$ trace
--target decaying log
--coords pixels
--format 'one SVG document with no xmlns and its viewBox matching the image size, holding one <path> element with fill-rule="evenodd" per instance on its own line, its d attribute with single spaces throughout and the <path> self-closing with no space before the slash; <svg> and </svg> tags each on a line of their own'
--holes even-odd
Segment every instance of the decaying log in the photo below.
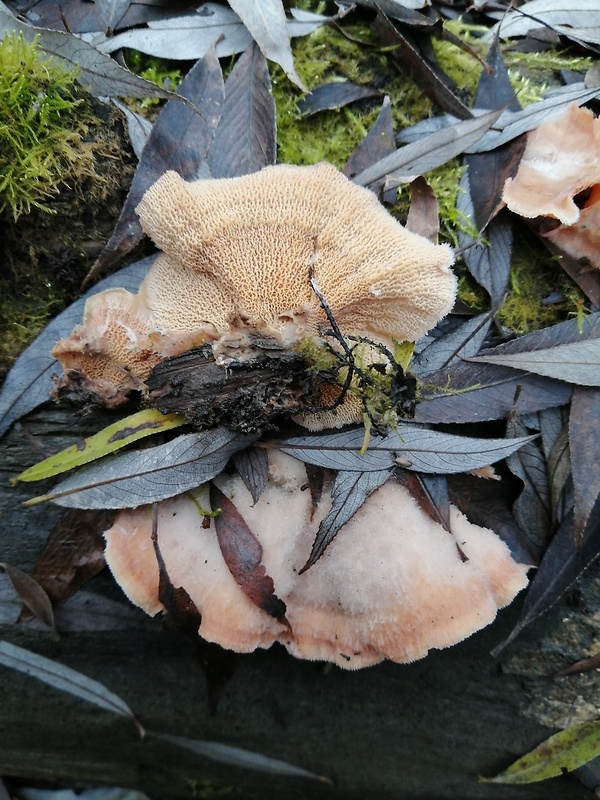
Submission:
<svg viewBox="0 0 600 800">
<path fill-rule="evenodd" d="M 105 571 L 56 610 L 61 639 L 55 642 L 39 622 L 15 624 L 19 606 L 4 576 L 0 574 L 0 638 L 56 660 L 98 680 L 126 701 L 149 731 L 226 743 L 284 760 L 332 779 L 330 784 L 257 772 L 211 761 L 149 736 L 142 740 L 130 721 L 95 707 L 18 672 L 0 666 L 0 776 L 65 783 L 97 783 L 136 787 L 154 796 L 184 798 L 224 796 L 265 800 L 282 798 L 416 800 L 420 798 L 585 800 L 594 793 L 571 776 L 523 787 L 505 787 L 478 783 L 477 774 L 492 775 L 548 736 L 557 727 L 596 713 L 600 676 L 595 672 L 553 680 L 553 672 L 593 651 L 600 618 L 600 575 L 594 567 L 586 573 L 577 591 L 523 633 L 496 661 L 489 651 L 507 635 L 518 614 L 520 601 L 501 613 L 493 625 L 459 645 L 407 666 L 386 663 L 357 672 L 296 660 L 279 648 L 218 661 L 211 657 L 212 674 L 202 670 L 194 646 L 185 638 L 130 607 Z M 110 415 L 73 420 L 72 413 L 48 405 L 27 418 L 2 441 L 0 560 L 29 571 L 49 532 L 64 511 L 55 506 L 21 507 L 21 502 L 33 494 L 31 485 L 9 486 L 9 478 L 50 451 L 64 447 L 106 424 Z M 210 714 L 209 688 L 218 699 L 215 712 Z"/>
</svg>

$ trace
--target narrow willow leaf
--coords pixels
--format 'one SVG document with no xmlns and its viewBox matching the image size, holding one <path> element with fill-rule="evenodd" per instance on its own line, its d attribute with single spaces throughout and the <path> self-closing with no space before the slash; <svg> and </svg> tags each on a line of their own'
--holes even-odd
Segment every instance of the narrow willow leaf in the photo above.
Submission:
<svg viewBox="0 0 600 800">
<path fill-rule="evenodd" d="M 332 491 L 332 508 L 320 524 L 309 558 L 301 570 L 300 575 L 309 568 L 318 560 L 335 537 L 342 526 L 351 519 L 372 493 L 386 482 L 391 474 L 391 469 L 374 472 L 338 472 L 335 481 Z"/>
<path fill-rule="evenodd" d="M 236 452 L 232 458 L 233 463 L 241 478 L 252 497 L 254 504 L 258 501 L 267 484 L 269 469 L 268 458 L 264 448 L 256 447 L 251 447 L 245 450 Z"/>
<path fill-rule="evenodd" d="M 52 500 L 65 507 L 84 508 L 128 508 L 159 501 L 195 488 L 212 478 L 224 469 L 231 455 L 238 450 L 248 446 L 255 440 L 256 435 L 239 434 L 224 428 L 217 428 L 200 433 L 183 435 L 168 443 L 144 450 L 130 451 L 85 467 L 61 483 L 50 493 L 27 501 L 26 506 Z"/>
<path fill-rule="evenodd" d="M 150 733 L 149 735 L 215 761 L 266 773 L 307 778 L 327 783 L 332 782 L 328 778 L 280 760 L 272 758 L 240 748 L 216 742 L 200 740 L 166 734 Z"/>
<path fill-rule="evenodd" d="M 4 641 L 0 641 L 0 664 L 24 673 L 41 681 L 51 686 L 102 708 L 130 719 L 143 736 L 144 731 L 129 706 L 118 696 L 112 692 L 99 682 L 84 675 L 60 663 Z"/>
<path fill-rule="evenodd" d="M 145 409 L 116 422 L 90 437 L 30 467 L 12 480 L 13 485 L 19 481 L 36 481 L 55 476 L 98 459 L 114 452 L 138 440 L 153 434 L 173 429 L 185 424 L 185 418 L 176 414 L 163 414 L 156 409 Z"/>
<path fill-rule="evenodd" d="M 511 784 L 532 783 L 561 775 L 565 771 L 571 771 L 587 763 L 600 754 L 600 721 L 596 720 L 577 724 L 550 737 L 529 753 L 515 762 L 506 770 L 492 778 L 479 780 L 492 783 Z"/>
<path fill-rule="evenodd" d="M 19 596 L 23 603 L 33 615 L 37 617 L 49 627 L 55 640 L 59 639 L 56 627 L 52 605 L 47 593 L 39 583 L 31 576 L 19 569 L 5 562 L 0 562 L 0 568 L 4 570 L 14 590 Z"/>
<path fill-rule="evenodd" d="M 293 437 L 275 443 L 282 451 L 304 462 L 331 469 L 364 472 L 374 472 L 391 468 L 399 458 L 404 468 L 429 473 L 457 473 L 485 466 L 505 458 L 535 437 L 528 436 L 511 439 L 485 439 L 452 435 L 414 425 L 400 424 L 396 431 L 384 437 L 371 436 L 369 447 L 363 455 L 359 455 L 364 439 L 364 429 L 360 428 L 334 433 Z"/>
<path fill-rule="evenodd" d="M 414 178 L 442 165 L 452 158 L 461 153 L 479 139 L 493 125 L 501 113 L 494 111 L 476 118 L 466 120 L 434 133 L 393 152 L 362 172 L 354 178 L 354 182 L 362 186 L 367 186 L 386 176 L 391 176 L 395 181 L 408 182 Z"/>
<path fill-rule="evenodd" d="M 265 58 L 275 62 L 281 66 L 290 80 L 298 86 L 304 93 L 308 91 L 295 70 L 284 8 L 281 0 L 229 0 L 229 5 L 238 15 L 258 45 Z"/>
<path fill-rule="evenodd" d="M 600 339 L 589 339 L 585 341 L 571 343 L 534 351 L 497 355 L 492 353 L 470 359 L 474 361 L 501 365 L 523 370 L 544 376 L 584 386 L 600 386 Z"/>
</svg>

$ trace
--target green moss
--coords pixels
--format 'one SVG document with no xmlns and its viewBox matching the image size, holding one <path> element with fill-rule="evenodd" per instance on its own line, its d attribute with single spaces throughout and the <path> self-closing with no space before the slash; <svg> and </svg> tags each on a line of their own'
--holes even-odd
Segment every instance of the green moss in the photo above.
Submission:
<svg viewBox="0 0 600 800">
<path fill-rule="evenodd" d="M 509 295 L 499 311 L 498 318 L 501 323 L 513 332 L 521 334 L 554 324 L 570 316 L 576 316 L 582 311 L 583 295 L 562 269 L 556 258 L 552 256 L 530 235 L 518 229 L 515 236 L 514 253 L 510 276 Z M 548 303 L 546 299 L 555 294 L 562 299 L 558 302 Z"/>
<path fill-rule="evenodd" d="M 49 211 L 48 199 L 58 192 L 58 187 L 74 172 L 93 171 L 92 155 L 80 146 L 86 129 L 85 122 L 76 111 L 82 101 L 77 95 L 74 74 L 58 62 L 41 56 L 35 43 L 27 45 L 21 36 L 12 35 L 5 38 L 0 44 L 0 212 L 10 210 L 15 219 L 33 207 Z"/>
<path fill-rule="evenodd" d="M 163 88 L 170 91 L 176 91 L 183 78 L 182 72 L 177 62 L 149 56 L 134 50 L 125 50 L 125 58 L 128 68 L 133 72 Z M 158 98 L 147 98 L 139 100 L 135 100 L 133 104 L 138 108 L 144 109 L 156 106 L 163 102 Z"/>
<path fill-rule="evenodd" d="M 379 48 L 370 29 L 364 26 L 347 26 L 346 33 L 358 41 L 353 41 L 335 29 L 323 27 L 307 37 L 300 37 L 292 41 L 296 68 L 304 83 L 311 89 L 322 83 L 346 80 L 365 86 L 376 86 L 391 97 L 395 129 L 405 127 L 429 115 L 432 109 L 431 103 L 406 74 L 401 74 L 385 48 Z M 381 103 L 379 99 L 363 101 L 338 110 L 326 111 L 307 117 L 302 117 L 297 105 L 303 95 L 290 82 L 278 67 L 272 67 L 272 82 L 277 111 L 278 139 L 278 158 L 282 163 L 311 164 L 325 159 L 341 168 L 354 149 L 364 138 L 378 115 Z"/>
</svg>

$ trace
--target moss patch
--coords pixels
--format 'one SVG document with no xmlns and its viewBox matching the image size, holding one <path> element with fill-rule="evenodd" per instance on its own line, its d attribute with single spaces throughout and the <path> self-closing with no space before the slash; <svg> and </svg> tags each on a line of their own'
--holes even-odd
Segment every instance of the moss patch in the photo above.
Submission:
<svg viewBox="0 0 600 800">
<path fill-rule="evenodd" d="M 26 46 L 20 38 L 8 38 L 2 45 L 3 56 L 14 66 L 14 58 L 25 60 L 16 84 L 21 87 L 23 104 L 19 113 L 14 111 L 15 88 L 0 93 L 0 120 L 6 120 L 8 114 L 15 113 L 10 138 L 3 138 L 0 125 L 0 157 L 21 163 L 19 180 L 12 173 L 12 186 L 23 190 L 16 205 L 5 191 L 1 193 L 0 233 L 3 267 L 0 277 L 0 378 L 18 354 L 40 331 L 48 321 L 79 293 L 81 282 L 109 236 L 123 204 L 135 162 L 126 136 L 121 114 L 113 107 L 97 101 L 73 83 L 72 75 L 39 54 L 33 45 Z M 41 126 L 37 133 L 40 149 L 36 158 L 53 165 L 52 178 L 43 184 L 42 194 L 37 194 L 40 187 L 34 176 L 28 184 L 28 163 L 19 162 L 21 147 L 39 120 L 37 105 L 32 110 L 27 104 L 46 101 L 49 96 L 56 102 L 44 117 L 51 122 L 47 139 Z M 6 87 L 7 75 L 0 70 L 0 87 Z M 14 139 L 16 143 L 7 156 L 6 145 Z M 32 82 L 27 94 L 24 89 L 25 77 Z M 69 149 L 68 158 L 64 152 L 65 140 Z M 0 176 L 6 177 L 0 166 Z"/>
</svg>

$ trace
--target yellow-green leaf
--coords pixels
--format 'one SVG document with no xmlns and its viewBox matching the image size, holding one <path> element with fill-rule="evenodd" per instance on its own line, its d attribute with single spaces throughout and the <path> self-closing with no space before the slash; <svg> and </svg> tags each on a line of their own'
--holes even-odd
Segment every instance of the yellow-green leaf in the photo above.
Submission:
<svg viewBox="0 0 600 800">
<path fill-rule="evenodd" d="M 394 342 L 394 360 L 400 365 L 404 371 L 406 371 L 413 355 L 414 347 L 415 346 L 413 342 L 406 341 L 402 342 Z"/>
<path fill-rule="evenodd" d="M 55 476 L 114 452 L 144 437 L 179 427 L 186 422 L 185 418 L 175 413 L 165 415 L 153 408 L 143 410 L 118 421 L 100 431 L 96 434 L 30 467 L 12 480 L 13 484 L 19 481 L 36 481 Z"/>
<path fill-rule="evenodd" d="M 512 784 L 536 782 L 561 775 L 565 771 L 571 771 L 585 764 L 600 754 L 600 721 L 592 721 L 575 725 L 552 736 L 526 755 L 514 762 L 507 770 L 492 778 L 480 778 L 485 782 Z"/>
</svg>

